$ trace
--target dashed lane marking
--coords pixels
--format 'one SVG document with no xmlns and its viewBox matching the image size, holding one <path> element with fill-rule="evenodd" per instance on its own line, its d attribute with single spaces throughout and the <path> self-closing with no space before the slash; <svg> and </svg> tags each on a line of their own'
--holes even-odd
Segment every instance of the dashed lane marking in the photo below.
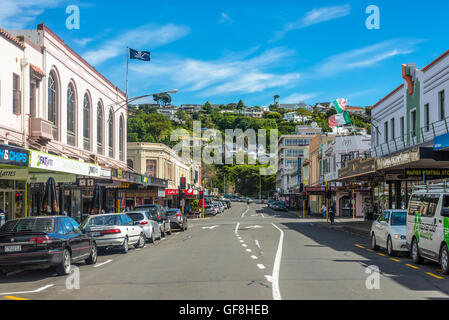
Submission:
<svg viewBox="0 0 449 320">
<path fill-rule="evenodd" d="M 246 249 L 247 252 L 252 252 L 252 250 L 250 249 Z"/>
<path fill-rule="evenodd" d="M 382 253 L 376 253 L 381 256 L 386 257 L 386 255 Z"/>
<path fill-rule="evenodd" d="M 23 301 L 26 300 L 30 300 L 28 299 L 23 298 L 12 296 L 6 296 L 3 298 L 11 300 L 19 300 Z"/>
<path fill-rule="evenodd" d="M 262 264 L 257 264 L 258 268 L 262 270 L 266 269 L 264 268 L 266 267 Z"/>
<path fill-rule="evenodd" d="M 438 276 L 430 272 L 425 273 L 437 279 L 441 279 L 440 280 L 444 279 L 444 277 Z"/>
<path fill-rule="evenodd" d="M 400 262 L 400 260 L 399 259 L 391 258 L 389 259 L 396 262 Z"/>
<path fill-rule="evenodd" d="M 354 244 L 355 246 L 360 248 L 365 249 L 365 247 L 361 245 L 357 244 Z"/>
<path fill-rule="evenodd" d="M 406 266 L 410 267 L 417 270 L 421 268 L 418 267 L 410 264 L 406 264 Z"/>
<path fill-rule="evenodd" d="M 250 257 L 254 260 L 257 260 L 258 258 L 258 257 L 253 255 L 253 256 Z"/>
<path fill-rule="evenodd" d="M 94 268 L 97 268 L 104 265 L 109 263 L 113 261 L 112 259 L 106 261 L 105 262 L 94 265 Z"/>
</svg>

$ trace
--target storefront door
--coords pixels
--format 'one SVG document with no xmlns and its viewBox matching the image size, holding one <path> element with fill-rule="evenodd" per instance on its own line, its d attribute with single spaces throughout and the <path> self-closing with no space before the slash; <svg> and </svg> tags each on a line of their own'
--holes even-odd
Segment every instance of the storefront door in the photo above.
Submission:
<svg viewBox="0 0 449 320">
<path fill-rule="evenodd" d="M 344 197 L 340 199 L 341 205 L 341 213 L 343 217 L 350 217 L 354 214 L 352 212 L 353 210 L 351 200 L 352 199 L 347 196 Z"/>
</svg>

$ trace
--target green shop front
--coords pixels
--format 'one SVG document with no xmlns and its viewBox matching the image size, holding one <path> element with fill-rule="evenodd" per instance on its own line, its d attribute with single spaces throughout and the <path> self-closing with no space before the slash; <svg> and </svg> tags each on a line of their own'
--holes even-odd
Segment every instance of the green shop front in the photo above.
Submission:
<svg viewBox="0 0 449 320">
<path fill-rule="evenodd" d="M 37 216 L 43 214 L 43 202 L 45 194 L 45 185 L 50 177 L 54 178 L 56 185 L 56 193 L 61 214 L 66 214 L 80 221 L 83 214 L 88 212 L 96 179 L 101 178 L 102 168 L 97 165 L 32 150 L 30 150 L 29 173 L 29 186 L 30 192 L 29 199 L 30 215 Z"/>
</svg>

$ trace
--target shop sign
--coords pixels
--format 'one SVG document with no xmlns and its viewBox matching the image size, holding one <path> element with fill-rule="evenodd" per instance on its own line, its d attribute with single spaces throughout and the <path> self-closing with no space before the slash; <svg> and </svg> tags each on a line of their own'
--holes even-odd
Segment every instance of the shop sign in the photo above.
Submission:
<svg viewBox="0 0 449 320">
<path fill-rule="evenodd" d="M 410 162 L 414 162 L 419 160 L 420 158 L 420 153 L 419 148 L 416 148 L 393 156 L 389 156 L 382 158 L 378 159 L 377 163 L 378 165 L 378 169 L 385 169 L 410 163 Z"/>
<path fill-rule="evenodd" d="M 158 197 L 160 198 L 164 198 L 165 196 L 166 195 L 164 190 L 158 190 Z"/>
<path fill-rule="evenodd" d="M 404 174 L 408 177 L 417 177 L 421 178 L 425 177 L 427 179 L 444 179 L 449 178 L 449 169 L 406 169 Z"/>
<path fill-rule="evenodd" d="M 449 133 L 446 133 L 446 134 L 438 136 L 434 138 L 434 151 L 438 151 L 449 148 Z"/>
<path fill-rule="evenodd" d="M 339 179 L 344 179 L 346 178 L 359 176 L 365 174 L 374 173 L 376 170 L 376 160 L 375 158 L 371 158 L 366 160 L 356 159 L 348 162 L 346 167 L 339 169 L 338 174 Z"/>
<path fill-rule="evenodd" d="M 78 185 L 81 187 L 93 187 L 95 184 L 95 180 L 93 179 L 78 179 Z"/>
<path fill-rule="evenodd" d="M 28 169 L 0 169 L 0 180 L 27 180 L 28 176 Z"/>
<path fill-rule="evenodd" d="M 42 173 L 38 172 L 40 173 L 29 173 L 28 177 L 28 181 L 31 183 L 46 183 L 50 177 L 54 179 L 56 183 L 75 183 L 76 181 L 76 176 L 72 174 L 56 173 Z"/>
<path fill-rule="evenodd" d="M 165 189 L 165 195 L 179 195 L 179 190 L 177 189 Z"/>
<path fill-rule="evenodd" d="M 29 151 L 25 149 L 17 147 L 6 145 L 0 144 L 0 164 L 11 165 L 16 166 L 27 167 L 28 165 L 29 155 Z"/>
<path fill-rule="evenodd" d="M 325 182 L 329 182 L 338 180 L 338 173 L 339 172 L 335 171 L 333 172 L 332 172 L 325 174 L 324 178 Z"/>
<path fill-rule="evenodd" d="M 112 177 L 112 173 L 111 169 L 105 169 L 101 168 L 100 173 L 100 177 L 103 178 L 110 179 Z"/>
<path fill-rule="evenodd" d="M 33 168 L 49 170 L 70 173 L 78 175 L 96 177 L 100 177 L 101 167 L 97 165 L 74 160 L 53 155 L 35 151 L 31 150 L 30 167 Z"/>
</svg>

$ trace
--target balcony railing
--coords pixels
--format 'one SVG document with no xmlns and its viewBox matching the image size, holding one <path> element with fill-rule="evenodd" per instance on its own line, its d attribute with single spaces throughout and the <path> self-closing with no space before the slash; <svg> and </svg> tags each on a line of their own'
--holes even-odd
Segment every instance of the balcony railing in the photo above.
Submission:
<svg viewBox="0 0 449 320">
<path fill-rule="evenodd" d="M 383 156 L 409 148 L 414 146 L 418 144 L 431 142 L 436 137 L 444 134 L 449 132 L 449 118 L 446 118 L 422 127 L 418 129 L 414 132 L 409 132 L 406 134 L 388 142 L 377 146 L 372 147 L 371 155 L 377 157 Z"/>
</svg>

